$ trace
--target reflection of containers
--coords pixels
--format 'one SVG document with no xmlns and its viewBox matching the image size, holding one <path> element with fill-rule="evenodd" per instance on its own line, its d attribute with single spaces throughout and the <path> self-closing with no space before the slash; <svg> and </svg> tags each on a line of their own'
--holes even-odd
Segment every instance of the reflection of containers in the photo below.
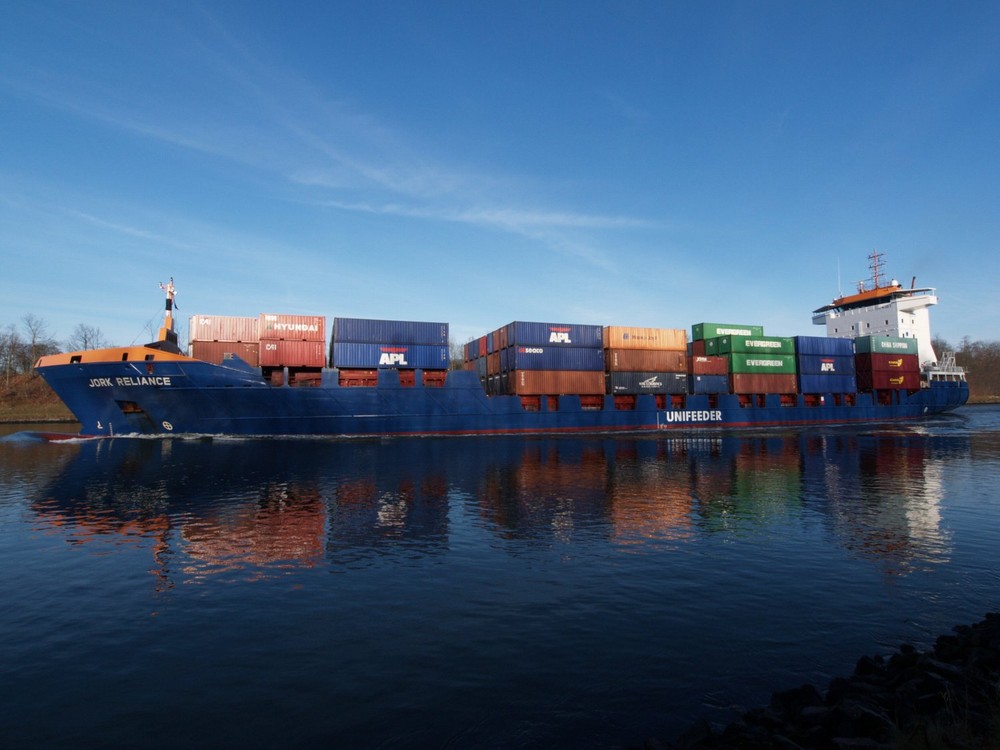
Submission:
<svg viewBox="0 0 1000 750">
<path fill-rule="evenodd" d="M 325 342 L 325 318 L 321 316 L 310 316 L 262 313 L 259 318 L 259 334 L 260 340 L 314 341 Z"/>
<path fill-rule="evenodd" d="M 797 378 L 795 374 L 768 374 L 746 373 L 734 373 L 729 376 L 731 393 L 740 394 L 791 394 L 797 392 Z"/>
<path fill-rule="evenodd" d="M 677 351 L 685 351 L 687 346 L 686 331 L 682 329 L 648 328 L 623 326 L 606 326 L 603 330 L 603 348 L 608 349 L 672 350 Z"/>
<path fill-rule="evenodd" d="M 320 341 L 276 340 L 262 340 L 259 347 L 260 355 L 260 366 L 269 367 L 298 367 L 321 368 L 325 365 L 324 344 Z"/>
<path fill-rule="evenodd" d="M 562 371 L 540 370 L 518 370 L 510 372 L 507 381 L 505 391 L 515 395 L 558 395 L 562 394 L 603 395 L 605 391 L 604 373 L 600 371 Z"/>
<path fill-rule="evenodd" d="M 763 326 L 757 325 L 710 323 L 698 323 L 692 325 L 692 340 L 710 339 L 722 336 L 763 336 Z"/>
<path fill-rule="evenodd" d="M 610 372 L 676 372 L 687 373 L 687 357 L 684 351 L 645 350 L 633 349 L 610 349 L 606 352 L 605 361 L 605 367 Z"/>
<path fill-rule="evenodd" d="M 335 317 L 333 329 L 333 341 L 341 343 L 391 344 L 405 344 L 448 345 L 449 328 L 447 323 L 433 322 L 348 318 Z M 485 339 L 480 345 L 480 350 L 485 344 Z"/>
<path fill-rule="evenodd" d="M 628 395 L 648 393 L 655 394 L 679 394 L 687 392 L 688 384 L 687 374 L 683 373 L 637 372 L 611 372 L 606 375 L 607 394 L 618 395 Z"/>
<path fill-rule="evenodd" d="M 255 342 L 259 340 L 259 317 L 245 317 L 206 315 L 194 315 L 189 318 L 188 342 Z"/>
<path fill-rule="evenodd" d="M 918 355 L 917 340 L 910 338 L 879 336 L 863 336 L 854 340 L 855 350 L 858 354 L 895 354 Z"/>
<path fill-rule="evenodd" d="M 259 357 L 259 344 L 255 342 L 203 341 L 193 341 L 190 346 L 191 356 L 197 359 L 215 364 L 223 364 L 228 355 L 236 355 L 250 365 L 257 368 L 260 364 Z"/>
</svg>

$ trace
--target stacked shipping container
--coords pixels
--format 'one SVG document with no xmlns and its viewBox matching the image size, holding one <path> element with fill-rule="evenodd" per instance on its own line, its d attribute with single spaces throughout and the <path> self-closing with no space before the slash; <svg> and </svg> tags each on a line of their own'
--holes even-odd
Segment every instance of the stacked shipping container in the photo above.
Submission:
<svg viewBox="0 0 1000 750">
<path fill-rule="evenodd" d="M 325 355 L 325 317 L 262 313 L 259 317 L 260 345 L 260 366 L 265 367 L 286 367 L 303 368 L 319 370 L 326 364 Z"/>
<path fill-rule="evenodd" d="M 606 393 L 614 395 L 636 395 L 644 393 L 659 395 L 688 393 L 687 367 L 687 347 L 686 332 L 682 329 L 652 328 L 617 326 L 605 326 L 602 337 L 606 375 Z"/>
<path fill-rule="evenodd" d="M 798 372 L 799 392 L 809 394 L 854 394 L 857 390 L 857 380 L 855 372 L 854 344 L 852 339 L 809 336 L 798 336 L 794 338 Z"/>
<path fill-rule="evenodd" d="M 259 319 L 255 317 L 244 317 L 205 315 L 194 315 L 189 318 L 189 352 L 192 357 L 215 364 L 222 364 L 224 360 L 234 355 L 242 359 L 255 368 L 260 365 L 259 344 Z"/>
<path fill-rule="evenodd" d="M 700 323 L 692 326 L 692 334 L 695 340 L 692 345 L 692 354 L 724 357 L 728 364 L 729 378 L 728 391 L 738 394 L 792 394 L 798 391 L 794 341 L 788 337 L 764 336 L 762 325 Z"/>
<path fill-rule="evenodd" d="M 447 323 L 431 322 L 346 318 L 336 317 L 334 323 L 330 346 L 330 365 L 339 369 L 341 385 L 376 385 L 378 369 L 395 369 L 400 371 L 400 382 L 404 385 L 414 385 L 415 369 L 424 370 L 423 384 L 442 385 L 449 363 L 448 337 L 450 328 Z"/>
<path fill-rule="evenodd" d="M 914 390 L 920 388 L 920 370 L 916 339 L 880 336 L 865 336 L 854 340 L 856 354 L 855 361 L 858 388 L 862 391 L 881 390 Z"/>
</svg>

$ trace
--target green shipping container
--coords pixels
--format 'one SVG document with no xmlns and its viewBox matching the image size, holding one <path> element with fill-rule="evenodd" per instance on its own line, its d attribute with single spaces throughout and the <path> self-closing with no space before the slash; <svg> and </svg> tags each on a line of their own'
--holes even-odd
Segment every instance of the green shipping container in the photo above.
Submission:
<svg viewBox="0 0 1000 750">
<path fill-rule="evenodd" d="M 916 339 L 908 338 L 881 336 L 864 336 L 855 339 L 855 352 L 859 354 L 918 354 L 918 348 Z"/>
<path fill-rule="evenodd" d="M 796 374 L 796 360 L 794 355 L 760 353 L 735 352 L 728 354 L 731 373 L 745 373 L 762 374 L 766 373 L 783 374 Z"/>
<path fill-rule="evenodd" d="M 692 340 L 704 340 L 716 338 L 722 336 L 763 336 L 763 326 L 757 325 L 729 324 L 711 323 L 704 322 L 692 325 Z"/>
<path fill-rule="evenodd" d="M 722 336 L 715 340 L 718 354 L 739 353 L 751 353 L 791 355 L 795 354 L 795 347 L 793 338 L 789 337 L 759 336 L 734 336 Z M 708 345 L 706 341 L 706 353 L 708 350 Z"/>
</svg>

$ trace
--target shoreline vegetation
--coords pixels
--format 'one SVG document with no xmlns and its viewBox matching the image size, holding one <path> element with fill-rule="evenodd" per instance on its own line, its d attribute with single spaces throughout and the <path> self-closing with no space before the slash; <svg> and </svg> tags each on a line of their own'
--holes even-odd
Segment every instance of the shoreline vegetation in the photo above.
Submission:
<svg viewBox="0 0 1000 750">
<path fill-rule="evenodd" d="M 76 421 L 75 417 L 41 378 L 33 373 L 13 376 L 0 390 L 0 424 L 39 423 L 70 423 Z M 968 405 L 1000 404 L 1000 396 L 973 392 Z"/>
</svg>

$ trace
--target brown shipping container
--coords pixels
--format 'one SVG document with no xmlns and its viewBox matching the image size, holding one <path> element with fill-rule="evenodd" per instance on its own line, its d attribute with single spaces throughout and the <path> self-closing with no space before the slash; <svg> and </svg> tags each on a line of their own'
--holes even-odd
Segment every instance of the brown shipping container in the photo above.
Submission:
<svg viewBox="0 0 1000 750">
<path fill-rule="evenodd" d="M 495 375 L 500 373 L 500 353 L 499 351 L 486 355 L 487 363 L 487 375 Z"/>
<path fill-rule="evenodd" d="M 516 370 L 509 373 L 509 393 L 516 395 L 558 395 L 569 394 L 592 395 L 604 395 L 605 383 L 604 373 L 599 371 L 564 371 L 542 370 Z"/>
<path fill-rule="evenodd" d="M 793 374 L 767 374 L 735 373 L 730 376 L 731 392 L 739 394 L 789 394 L 797 392 L 797 376 Z"/>
<path fill-rule="evenodd" d="M 259 332 L 261 341 L 269 340 L 321 342 L 325 343 L 325 317 L 262 313 L 259 318 Z"/>
<path fill-rule="evenodd" d="M 704 339 L 697 339 L 699 340 L 692 341 L 690 345 L 690 354 L 693 356 L 706 356 L 706 345 Z"/>
<path fill-rule="evenodd" d="M 623 372 L 629 371 L 636 372 L 648 371 L 653 372 L 687 372 L 687 356 L 685 351 L 642 350 L 632 349 L 608 349 L 605 354 L 605 370 L 611 372 L 618 371 Z"/>
<path fill-rule="evenodd" d="M 228 354 L 235 354 L 252 366 L 255 367 L 259 366 L 259 344 L 255 342 L 200 341 L 191 341 L 191 356 L 197 359 L 215 364 L 221 364 Z"/>
<path fill-rule="evenodd" d="M 603 348 L 608 349 L 665 350 L 674 351 L 686 351 L 687 341 L 685 329 L 650 328 L 639 327 L 617 326 L 604 326 L 603 331 Z"/>
<path fill-rule="evenodd" d="M 902 372 L 919 374 L 920 370 L 918 355 L 894 354 L 877 354 L 855 354 L 856 368 L 857 372 L 879 372 L 902 373 Z"/>
<path fill-rule="evenodd" d="M 198 341 L 209 342 L 213 341 L 236 342 L 255 342 L 259 340 L 259 317 L 243 317 L 208 315 L 194 315 L 189 318 L 188 340 L 192 343 Z"/>
<path fill-rule="evenodd" d="M 893 372 L 882 371 L 868 372 L 858 371 L 857 376 L 858 387 L 859 391 L 869 391 L 873 389 L 884 390 L 915 390 L 920 388 L 920 373 L 899 371 Z"/>
<path fill-rule="evenodd" d="M 267 367 L 325 367 L 325 347 L 322 342 L 314 341 L 268 340 L 262 340 L 260 344 L 260 365 Z"/>
<path fill-rule="evenodd" d="M 695 375 L 724 375 L 729 373 L 729 361 L 727 357 L 723 356 L 691 356 L 689 359 L 689 373 Z"/>
</svg>

